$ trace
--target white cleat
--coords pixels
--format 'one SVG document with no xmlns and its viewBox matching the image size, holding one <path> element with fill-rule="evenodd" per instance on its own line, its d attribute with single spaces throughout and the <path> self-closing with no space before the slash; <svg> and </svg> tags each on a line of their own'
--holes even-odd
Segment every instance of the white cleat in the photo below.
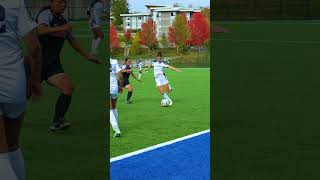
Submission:
<svg viewBox="0 0 320 180">
<path fill-rule="evenodd" d="M 172 106 L 173 105 L 173 101 L 171 99 L 167 99 L 169 100 L 169 106 Z"/>
<path fill-rule="evenodd" d="M 120 130 L 119 132 L 115 132 L 115 133 L 113 137 L 116 138 L 120 138 L 121 134 Z"/>
</svg>

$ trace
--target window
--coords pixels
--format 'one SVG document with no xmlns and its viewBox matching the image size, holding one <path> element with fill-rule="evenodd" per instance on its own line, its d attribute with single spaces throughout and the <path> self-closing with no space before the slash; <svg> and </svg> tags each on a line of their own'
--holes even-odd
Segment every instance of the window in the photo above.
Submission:
<svg viewBox="0 0 320 180">
<path fill-rule="evenodd" d="M 141 18 L 143 17 L 139 16 L 139 20 L 143 19 Z"/>
<path fill-rule="evenodd" d="M 130 23 L 127 23 L 127 26 L 130 26 Z"/>
<path fill-rule="evenodd" d="M 130 20 L 130 17 L 127 17 L 127 20 Z"/>
<path fill-rule="evenodd" d="M 171 12 L 171 16 L 175 16 L 175 13 L 173 12 Z"/>
</svg>

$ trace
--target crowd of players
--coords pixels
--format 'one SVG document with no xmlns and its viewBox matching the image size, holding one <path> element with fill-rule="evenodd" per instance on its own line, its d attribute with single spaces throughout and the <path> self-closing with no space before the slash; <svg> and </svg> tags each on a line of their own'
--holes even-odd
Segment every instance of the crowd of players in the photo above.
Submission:
<svg viewBox="0 0 320 180">
<path fill-rule="evenodd" d="M 121 137 L 121 132 L 119 126 L 119 120 L 118 113 L 116 105 L 117 104 L 118 94 L 122 92 L 124 88 L 128 89 L 127 101 L 125 102 L 128 104 L 132 103 L 132 98 L 133 88 L 129 80 L 131 74 L 137 81 L 142 82 L 141 78 L 142 74 L 142 70 L 143 64 L 140 59 L 137 65 L 139 74 L 138 79 L 133 72 L 131 65 L 131 58 L 126 58 L 123 65 L 120 67 L 116 59 L 110 59 L 110 123 L 114 132 L 114 137 Z M 181 70 L 169 65 L 162 60 L 162 53 L 158 52 L 156 59 L 151 63 L 152 64 L 145 69 L 146 73 L 152 66 L 154 69 L 154 77 L 156 85 L 161 95 L 165 99 L 169 101 L 169 106 L 173 106 L 173 102 L 168 94 L 171 93 L 172 89 L 170 85 L 167 77 L 165 74 L 164 69 L 167 68 L 178 72 L 182 72 Z"/>
<path fill-rule="evenodd" d="M 52 124 L 48 127 L 52 131 L 66 130 L 71 124 L 65 121 L 65 116 L 71 103 L 71 99 L 73 92 L 73 87 L 71 79 L 64 71 L 61 63 L 60 56 L 66 40 L 75 51 L 93 63 L 100 64 L 101 62 L 95 55 L 100 42 L 103 38 L 101 26 L 101 18 L 104 16 L 102 0 L 92 0 L 88 9 L 88 16 L 90 20 L 90 27 L 94 35 L 92 43 L 92 48 L 90 53 L 84 49 L 76 38 L 73 33 L 72 27 L 63 14 L 66 8 L 67 0 L 50 0 L 48 6 L 43 8 L 38 14 L 35 21 L 31 19 L 26 9 L 24 0 L 1 0 L 0 3 L 0 179 L 7 180 L 26 180 L 25 176 L 24 159 L 19 144 L 19 137 L 26 108 L 27 99 L 39 100 L 42 95 L 41 81 L 45 81 L 52 86 L 59 90 L 60 94 L 56 103 L 54 115 L 52 119 Z M 24 55 L 20 45 L 20 40 L 23 40 L 26 46 L 26 54 Z"/>
</svg>

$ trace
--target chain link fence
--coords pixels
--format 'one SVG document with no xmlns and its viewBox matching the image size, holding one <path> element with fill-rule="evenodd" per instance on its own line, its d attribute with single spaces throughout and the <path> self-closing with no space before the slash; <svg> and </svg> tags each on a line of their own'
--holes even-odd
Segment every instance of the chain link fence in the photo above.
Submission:
<svg viewBox="0 0 320 180">
<path fill-rule="evenodd" d="M 214 19 L 219 20 L 229 20 L 262 19 L 282 19 L 286 20 L 295 19 L 312 20 L 316 20 L 320 19 L 320 0 L 213 0 L 213 15 Z"/>
<path fill-rule="evenodd" d="M 87 17 L 86 12 L 89 5 L 90 0 L 69 0 L 65 2 L 67 2 L 67 6 L 64 15 L 68 20 L 83 20 L 87 19 Z M 48 6 L 50 2 L 50 0 L 25 0 L 25 1 L 28 11 L 30 14 L 32 18 L 36 18 L 37 15 L 42 8 Z M 107 9 L 107 1 L 105 0 L 102 1 Z"/>
</svg>

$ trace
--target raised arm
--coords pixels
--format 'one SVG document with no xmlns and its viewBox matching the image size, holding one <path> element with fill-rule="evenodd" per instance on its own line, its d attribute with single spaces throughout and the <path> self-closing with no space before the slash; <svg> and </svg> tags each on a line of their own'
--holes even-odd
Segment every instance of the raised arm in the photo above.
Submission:
<svg viewBox="0 0 320 180">
<path fill-rule="evenodd" d="M 76 51 L 81 55 L 90 61 L 95 63 L 97 64 L 101 64 L 101 61 L 96 57 L 89 53 L 85 50 L 82 47 L 80 43 L 72 34 L 71 32 L 68 37 L 68 41 L 72 48 Z"/>
<path fill-rule="evenodd" d="M 172 66 L 168 65 L 168 68 L 177 72 L 181 72 L 183 71 Z"/>
<path fill-rule="evenodd" d="M 52 27 L 47 26 L 49 25 L 44 24 L 40 24 L 37 29 L 38 29 L 38 34 L 40 35 L 44 35 L 58 32 L 65 31 L 69 31 L 69 33 L 72 29 L 72 26 L 70 24 L 66 24 L 62 26 Z"/>
<path fill-rule="evenodd" d="M 134 73 L 133 72 L 132 70 L 131 73 L 132 77 L 134 77 L 137 81 L 142 82 L 142 80 L 138 79 Z"/>
</svg>

